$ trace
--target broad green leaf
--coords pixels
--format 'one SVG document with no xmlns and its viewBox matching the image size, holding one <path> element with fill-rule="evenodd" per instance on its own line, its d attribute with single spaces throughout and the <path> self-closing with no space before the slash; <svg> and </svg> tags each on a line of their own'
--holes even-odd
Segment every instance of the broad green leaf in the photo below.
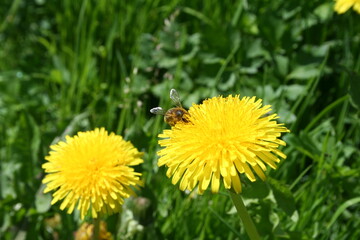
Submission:
<svg viewBox="0 0 360 240">
<path fill-rule="evenodd" d="M 285 211 L 288 216 L 292 216 L 295 211 L 296 211 L 295 200 L 292 193 L 291 192 L 287 186 L 276 180 L 271 178 L 267 178 L 269 179 L 267 180 L 270 185 L 277 203 L 279 207 Z"/>
<path fill-rule="evenodd" d="M 316 77 L 320 74 L 320 66 L 319 66 L 316 64 L 311 64 L 307 65 L 299 66 L 292 71 L 287 77 L 287 79 L 295 79 L 304 80 Z"/>
<path fill-rule="evenodd" d="M 40 213 L 44 213 L 48 211 L 50 209 L 51 205 L 51 200 L 52 198 L 50 193 L 44 194 L 43 192 L 45 188 L 45 185 L 41 185 L 36 194 L 35 199 L 35 204 L 36 210 Z"/>
<path fill-rule="evenodd" d="M 260 180 L 257 181 L 253 182 L 252 182 L 245 186 L 243 186 L 243 190 L 242 195 L 243 196 L 246 198 L 255 198 L 262 199 L 268 196 L 270 192 L 270 191 L 266 183 Z"/>
</svg>

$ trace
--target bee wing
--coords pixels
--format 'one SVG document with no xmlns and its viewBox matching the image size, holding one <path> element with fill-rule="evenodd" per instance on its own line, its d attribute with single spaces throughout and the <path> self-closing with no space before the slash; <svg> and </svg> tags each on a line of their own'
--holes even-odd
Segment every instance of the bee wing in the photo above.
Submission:
<svg viewBox="0 0 360 240">
<path fill-rule="evenodd" d="M 165 110 L 160 107 L 156 107 L 154 108 L 153 108 L 149 111 L 153 114 L 160 115 L 164 115 L 165 114 Z"/>
<path fill-rule="evenodd" d="M 182 107 L 180 99 L 178 92 L 174 89 L 171 89 L 170 92 L 170 98 L 176 106 L 181 107 Z"/>
</svg>

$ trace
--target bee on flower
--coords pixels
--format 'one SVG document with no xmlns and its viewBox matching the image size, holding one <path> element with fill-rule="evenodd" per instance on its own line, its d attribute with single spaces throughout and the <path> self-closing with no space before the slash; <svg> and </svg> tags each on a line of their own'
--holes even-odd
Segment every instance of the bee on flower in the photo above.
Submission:
<svg viewBox="0 0 360 240">
<path fill-rule="evenodd" d="M 201 104 L 194 104 L 182 116 L 186 115 L 186 121 L 176 121 L 176 127 L 164 130 L 159 136 L 159 143 L 162 148 L 158 153 L 159 157 L 158 166 L 167 166 L 167 171 L 166 175 L 171 178 L 174 185 L 178 183 L 181 190 L 187 190 L 192 191 L 196 186 L 200 195 L 209 187 L 214 194 L 218 192 L 222 182 L 226 189 L 233 189 L 236 193 L 240 193 L 242 189 L 239 175 L 243 174 L 251 181 L 256 181 L 255 174 L 264 181 L 267 167 L 276 168 L 276 163 L 280 162 L 280 158 L 285 159 L 286 155 L 277 148 L 287 144 L 279 138 L 282 134 L 290 131 L 282 124 L 277 122 L 278 114 L 268 114 L 272 110 L 270 105 L 262 106 L 262 100 L 254 97 L 231 96 L 225 97 L 214 97 L 206 100 Z"/>
<path fill-rule="evenodd" d="M 156 107 L 151 109 L 150 112 L 154 114 L 160 115 L 164 115 L 164 121 L 171 126 L 175 126 L 178 122 L 188 123 L 189 121 L 189 114 L 187 110 L 183 108 L 180 99 L 178 92 L 174 89 L 171 89 L 170 94 L 170 99 L 172 100 L 176 107 L 170 109 L 166 111 L 160 107 Z"/>
</svg>

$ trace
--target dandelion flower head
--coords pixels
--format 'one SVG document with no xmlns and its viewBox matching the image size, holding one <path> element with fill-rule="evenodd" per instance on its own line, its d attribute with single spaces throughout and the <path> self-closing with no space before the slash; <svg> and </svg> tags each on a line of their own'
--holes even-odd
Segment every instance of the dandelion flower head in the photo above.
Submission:
<svg viewBox="0 0 360 240">
<path fill-rule="evenodd" d="M 231 95 L 225 98 L 220 96 L 205 100 L 201 105 L 194 104 L 189 110 L 189 123 L 179 122 L 173 127 L 160 134 L 159 144 L 163 147 L 158 153 L 159 157 L 158 166 L 167 166 L 167 176 L 172 179 L 172 183 L 176 184 L 180 181 L 180 190 L 192 190 L 198 185 L 198 193 L 202 194 L 210 185 L 213 193 L 218 193 L 222 181 L 226 189 L 233 189 L 237 194 L 241 192 L 240 174 L 244 174 L 251 181 L 256 181 L 255 172 L 261 179 L 265 179 L 266 164 L 275 170 L 276 163 L 280 162 L 279 157 L 286 159 L 285 155 L 278 149 L 279 145 L 286 146 L 285 142 L 279 139 L 282 133 L 290 131 L 283 125 L 276 122 L 277 114 L 267 115 L 271 109 L 270 105 L 262 106 L 262 99 L 256 100 L 255 97 L 250 98 Z"/>
<path fill-rule="evenodd" d="M 338 14 L 342 14 L 349 10 L 352 6 L 356 12 L 360 14 L 360 0 L 336 0 L 336 2 L 334 8 L 334 9 Z"/>
<path fill-rule="evenodd" d="M 54 190 L 52 204 L 62 200 L 60 207 L 61 211 L 67 208 L 67 213 L 71 214 L 76 206 L 80 211 L 81 220 L 82 220 L 90 208 L 93 219 L 97 217 L 99 213 L 111 214 L 120 210 L 125 198 L 135 194 L 132 188 L 142 184 L 140 178 L 141 174 L 134 171 L 131 166 L 138 165 L 144 161 L 140 158 L 143 155 L 129 142 L 125 141 L 122 137 L 113 133 L 109 134 L 104 128 L 99 129 L 97 127 L 94 131 L 80 132 L 73 137 L 66 136 L 66 142 L 62 141 L 52 146 L 49 155 L 44 158 L 48 161 L 42 165 L 47 174 L 42 182 L 46 184 L 45 193 Z"/>
</svg>

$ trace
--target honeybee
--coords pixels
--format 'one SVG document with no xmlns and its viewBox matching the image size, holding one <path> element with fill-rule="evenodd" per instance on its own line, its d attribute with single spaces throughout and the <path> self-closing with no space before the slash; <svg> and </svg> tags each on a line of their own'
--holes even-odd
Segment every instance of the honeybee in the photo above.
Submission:
<svg viewBox="0 0 360 240">
<path fill-rule="evenodd" d="M 150 112 L 154 114 L 160 115 L 164 115 L 164 121 L 171 126 L 175 126 L 177 122 L 183 122 L 188 123 L 189 121 L 189 114 L 187 110 L 182 107 L 180 99 L 178 92 L 174 89 L 170 89 L 170 98 L 175 105 L 176 107 L 170 109 L 166 111 L 160 107 L 156 107 L 151 109 Z"/>
</svg>

